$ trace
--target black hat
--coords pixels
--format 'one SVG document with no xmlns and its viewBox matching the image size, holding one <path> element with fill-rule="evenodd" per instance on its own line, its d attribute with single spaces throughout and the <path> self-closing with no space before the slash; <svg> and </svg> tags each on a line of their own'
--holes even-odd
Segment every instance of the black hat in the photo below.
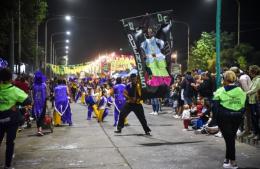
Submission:
<svg viewBox="0 0 260 169">
<path fill-rule="evenodd" d="M 130 76 L 130 78 L 134 78 L 138 76 L 134 73 L 133 72 Z"/>
</svg>

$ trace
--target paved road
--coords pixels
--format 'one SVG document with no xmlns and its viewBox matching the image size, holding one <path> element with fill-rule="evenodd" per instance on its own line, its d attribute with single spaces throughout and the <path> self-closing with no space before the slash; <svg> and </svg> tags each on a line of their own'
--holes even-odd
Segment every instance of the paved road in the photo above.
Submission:
<svg viewBox="0 0 260 169">
<path fill-rule="evenodd" d="M 42 137 L 35 136 L 35 123 L 32 129 L 26 129 L 19 133 L 16 142 L 15 158 L 13 164 L 16 169 L 75 169 L 79 168 L 90 169 L 213 169 L 222 168 L 222 163 L 224 156 L 224 143 L 222 138 L 217 138 L 213 136 L 197 135 L 190 131 L 182 131 L 182 122 L 177 119 L 173 119 L 170 113 L 170 108 L 163 108 L 164 111 L 158 116 L 153 116 L 148 114 L 151 110 L 151 106 L 145 105 L 145 111 L 149 126 L 152 130 L 152 136 L 145 136 L 141 126 L 133 113 L 130 114 L 129 121 L 131 125 L 123 129 L 122 134 L 114 134 L 113 117 L 111 113 L 103 124 L 98 124 L 93 118 L 91 122 L 86 120 L 86 107 L 80 104 L 72 104 L 74 126 L 55 127 L 53 134 L 46 130 L 46 135 Z M 260 168 L 260 149 L 241 143 L 237 143 L 237 155 L 238 163 L 241 168 Z M 0 166 L 2 166 L 4 154 L 3 149 L 6 146 L 2 146 L 0 154 Z"/>
</svg>

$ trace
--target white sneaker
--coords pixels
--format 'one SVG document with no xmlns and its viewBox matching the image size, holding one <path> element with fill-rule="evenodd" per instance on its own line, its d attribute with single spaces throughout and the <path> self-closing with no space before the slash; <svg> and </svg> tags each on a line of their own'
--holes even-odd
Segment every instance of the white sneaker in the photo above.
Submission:
<svg viewBox="0 0 260 169">
<path fill-rule="evenodd" d="M 242 130 L 237 130 L 236 135 L 239 136 L 240 136 L 242 132 L 240 131 Z"/>
<path fill-rule="evenodd" d="M 177 119 L 179 118 L 179 117 L 176 113 L 173 117 Z"/>
<path fill-rule="evenodd" d="M 148 114 L 153 115 L 154 115 L 155 112 L 152 112 Z"/>
<path fill-rule="evenodd" d="M 213 136 L 220 137 L 221 138 L 222 137 L 222 133 L 220 132 L 219 132 Z"/>
<path fill-rule="evenodd" d="M 153 116 L 154 115 L 158 115 L 158 112 L 154 112 Z"/>
<path fill-rule="evenodd" d="M 223 168 L 233 169 L 237 169 L 239 167 L 237 165 L 233 165 L 230 163 L 226 163 L 228 164 L 224 163 L 223 166 Z"/>
<path fill-rule="evenodd" d="M 188 129 L 184 129 L 186 128 L 182 129 L 182 131 L 188 131 Z"/>
</svg>

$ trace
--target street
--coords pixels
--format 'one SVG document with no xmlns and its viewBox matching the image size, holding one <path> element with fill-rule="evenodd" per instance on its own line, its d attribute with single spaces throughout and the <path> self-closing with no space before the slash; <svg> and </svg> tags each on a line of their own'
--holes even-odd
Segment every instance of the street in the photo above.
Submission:
<svg viewBox="0 0 260 169">
<path fill-rule="evenodd" d="M 183 125 L 181 120 L 172 118 L 171 108 L 163 106 L 163 110 L 159 116 L 148 115 L 151 111 L 151 105 L 144 105 L 146 117 L 149 125 L 152 131 L 152 136 L 146 136 L 134 113 L 130 113 L 129 119 L 130 126 L 125 127 L 120 134 L 114 134 L 115 127 L 113 127 L 113 115 L 111 111 L 103 124 L 98 124 L 94 118 L 90 121 L 86 121 L 86 116 L 87 108 L 79 103 L 71 104 L 73 116 L 73 126 L 65 125 L 61 127 L 55 127 L 52 134 L 49 130 L 45 130 L 45 136 L 41 137 L 36 136 L 36 127 L 34 122 L 32 129 L 25 129 L 17 135 L 13 165 L 17 169 L 73 169 L 77 168 L 96 169 L 192 169 L 213 169 L 222 168 L 222 163 L 225 156 L 225 146 L 223 138 L 198 134 L 194 134 L 194 131 L 183 131 Z M 237 162 L 239 167 L 251 169 L 260 168 L 260 148 L 237 142 L 236 144 L 237 150 Z M 1 145 L 0 160 L 0 166 L 3 166 L 5 144 L 5 140 Z"/>
</svg>

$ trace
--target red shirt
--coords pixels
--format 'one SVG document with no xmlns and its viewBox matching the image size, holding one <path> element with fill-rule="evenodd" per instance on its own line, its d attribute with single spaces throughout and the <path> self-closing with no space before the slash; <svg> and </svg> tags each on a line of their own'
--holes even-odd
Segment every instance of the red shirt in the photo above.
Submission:
<svg viewBox="0 0 260 169">
<path fill-rule="evenodd" d="M 29 93 L 29 86 L 26 82 L 22 82 L 18 80 L 15 80 L 13 83 L 14 85 L 22 90 L 26 93 Z"/>
</svg>

